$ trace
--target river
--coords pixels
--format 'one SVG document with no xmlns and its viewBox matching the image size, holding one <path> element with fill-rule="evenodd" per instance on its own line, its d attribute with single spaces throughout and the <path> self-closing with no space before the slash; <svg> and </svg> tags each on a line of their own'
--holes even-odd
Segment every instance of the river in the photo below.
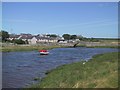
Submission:
<svg viewBox="0 0 120 90">
<path fill-rule="evenodd" d="M 109 52 L 114 52 L 118 51 L 118 49 L 112 48 L 91 48 L 80 47 L 76 48 L 58 48 L 49 50 L 50 54 L 48 55 L 40 55 L 38 51 L 31 51 L 13 52 L 6 52 L 2 53 L 2 87 L 5 88 L 24 88 L 31 85 L 31 84 L 36 83 L 38 82 L 34 80 L 35 77 L 39 77 L 42 78 L 46 76 L 45 73 L 49 70 L 55 69 L 57 67 L 61 65 L 67 64 L 80 61 L 83 60 L 88 60 L 94 55 Z"/>
</svg>

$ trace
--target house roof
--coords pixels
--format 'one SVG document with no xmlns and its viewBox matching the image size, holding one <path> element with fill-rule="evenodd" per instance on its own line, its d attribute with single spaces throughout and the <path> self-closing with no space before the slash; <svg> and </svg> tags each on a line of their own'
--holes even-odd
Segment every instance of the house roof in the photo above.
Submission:
<svg viewBox="0 0 120 90">
<path fill-rule="evenodd" d="M 22 33 L 19 35 L 24 36 L 22 35 L 28 36 L 32 36 L 32 34 L 28 34 Z"/>
<path fill-rule="evenodd" d="M 35 38 L 39 40 L 40 39 L 49 39 L 46 37 L 35 36 Z"/>
<path fill-rule="evenodd" d="M 38 36 L 39 35 L 35 36 L 37 35 L 32 36 L 31 34 L 26 34 L 16 35 L 12 34 L 11 33 L 10 38 L 18 38 L 19 36 L 19 39 L 32 39 L 34 37 L 38 40 L 42 39 L 42 40 L 46 39 L 47 40 L 59 40 L 60 38 L 59 37 L 55 38 L 56 37 L 50 37 Z"/>
<path fill-rule="evenodd" d="M 32 36 L 26 36 L 24 35 L 19 38 L 21 39 L 32 39 L 34 37 Z"/>
<path fill-rule="evenodd" d="M 36 39 L 39 39 L 37 40 L 42 39 L 53 40 L 57 39 L 56 38 L 50 37 L 44 37 L 36 36 Z"/>
<path fill-rule="evenodd" d="M 21 35 L 18 35 L 10 34 L 9 38 L 17 38 Z"/>
</svg>

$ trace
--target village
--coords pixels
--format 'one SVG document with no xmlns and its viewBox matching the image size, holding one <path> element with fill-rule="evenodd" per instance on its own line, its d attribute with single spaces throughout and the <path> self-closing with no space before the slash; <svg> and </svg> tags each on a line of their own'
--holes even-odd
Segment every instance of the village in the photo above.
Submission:
<svg viewBox="0 0 120 90">
<path fill-rule="evenodd" d="M 59 36 L 57 36 L 53 37 L 55 36 L 51 37 L 49 35 L 45 34 L 31 35 L 33 34 L 23 34 L 23 33 L 19 35 L 14 34 L 10 34 L 9 38 L 7 39 L 12 41 L 13 40 L 20 40 L 20 39 L 24 41 L 26 45 L 27 44 L 34 44 L 47 43 L 54 43 L 61 42 L 65 43 L 64 40 L 65 39 Z"/>
<path fill-rule="evenodd" d="M 64 34 L 67 35 L 64 37 L 58 36 L 60 35 L 52 34 L 41 34 L 35 35 L 22 33 L 18 35 L 16 34 L 9 34 L 9 38 L 7 38 L 7 40 L 13 43 L 15 42 L 13 41 L 20 40 L 21 40 L 25 43 L 20 43 L 21 44 L 25 44 L 34 45 L 38 44 L 36 45 L 43 44 L 49 44 L 47 43 L 51 44 L 50 43 L 54 44 L 54 43 L 58 44 L 62 44 L 73 43 L 80 41 L 77 37 L 78 36 L 74 35 L 72 35 L 76 37 L 74 37 L 69 39 L 66 37 L 68 35 Z M 15 43 L 17 44 L 19 44 L 19 43 Z"/>
<path fill-rule="evenodd" d="M 6 31 L 2 30 L 0 33 L 1 33 L 0 35 L 2 43 L 12 44 L 16 45 L 23 44 L 33 45 L 46 44 L 50 44 L 50 43 L 54 44 L 52 43 L 61 44 L 74 43 L 80 41 L 81 38 L 81 41 L 83 37 L 81 35 L 77 35 L 63 34 L 62 36 L 55 34 L 39 34 L 35 35 L 27 33 L 13 34 L 10 33 Z"/>
<path fill-rule="evenodd" d="M 99 47 L 104 46 L 118 46 L 118 40 L 116 39 L 107 39 L 101 38 L 103 39 L 99 38 L 88 38 L 84 37 L 81 35 L 77 35 L 63 34 L 62 36 L 55 34 L 37 34 L 35 35 L 27 33 L 13 34 L 9 34 L 9 32 L 1 30 L 3 31 L 1 31 L 2 35 L 1 33 L 2 39 L 1 37 L 2 43 L 2 47 L 6 46 L 17 45 L 22 45 L 22 46 L 26 45 L 30 46 L 33 45 L 31 46 L 36 45 L 44 46 L 48 45 L 47 46 L 51 45 L 52 46 L 56 45 L 69 46 L 84 46 L 88 47 L 101 46 Z"/>
</svg>

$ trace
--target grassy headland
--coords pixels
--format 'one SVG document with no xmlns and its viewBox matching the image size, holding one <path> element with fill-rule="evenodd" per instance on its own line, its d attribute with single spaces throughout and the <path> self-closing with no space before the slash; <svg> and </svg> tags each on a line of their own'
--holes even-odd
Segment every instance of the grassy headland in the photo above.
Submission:
<svg viewBox="0 0 120 90">
<path fill-rule="evenodd" d="M 41 80 L 37 85 L 33 85 L 32 88 L 117 88 L 118 86 L 118 54 L 120 54 L 120 53 L 116 52 L 112 53 L 110 53 L 102 54 L 94 56 L 93 57 L 93 58 L 84 64 L 83 65 L 83 60 L 82 62 L 72 63 L 74 64 L 65 65 L 61 66 L 54 70 L 48 73 L 47 77 Z"/>
</svg>

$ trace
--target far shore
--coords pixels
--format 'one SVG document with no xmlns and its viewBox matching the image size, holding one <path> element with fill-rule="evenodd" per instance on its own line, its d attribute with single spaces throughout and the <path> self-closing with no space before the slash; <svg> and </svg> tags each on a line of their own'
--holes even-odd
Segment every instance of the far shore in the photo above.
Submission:
<svg viewBox="0 0 120 90">
<path fill-rule="evenodd" d="M 28 51 L 39 50 L 43 49 L 47 50 L 55 48 L 58 48 L 67 47 L 65 46 L 56 45 L 52 46 L 26 46 L 17 45 L 13 46 L 10 46 L 2 47 L 1 51 L 3 52 L 7 52 L 20 51 Z"/>
<path fill-rule="evenodd" d="M 46 49 L 50 50 L 48 49 L 59 48 L 73 48 L 74 44 L 75 43 L 68 43 L 64 44 L 54 43 L 49 44 L 45 43 L 47 44 L 31 45 L 28 44 L 24 45 L 12 45 L 8 43 L 2 43 L 0 48 L 0 52 L 5 52 L 20 51 L 30 51 L 37 50 Z M 113 43 L 114 42 L 82 42 L 82 41 L 75 47 L 79 47 L 94 48 L 120 48 L 120 47 L 117 41 Z"/>
</svg>

